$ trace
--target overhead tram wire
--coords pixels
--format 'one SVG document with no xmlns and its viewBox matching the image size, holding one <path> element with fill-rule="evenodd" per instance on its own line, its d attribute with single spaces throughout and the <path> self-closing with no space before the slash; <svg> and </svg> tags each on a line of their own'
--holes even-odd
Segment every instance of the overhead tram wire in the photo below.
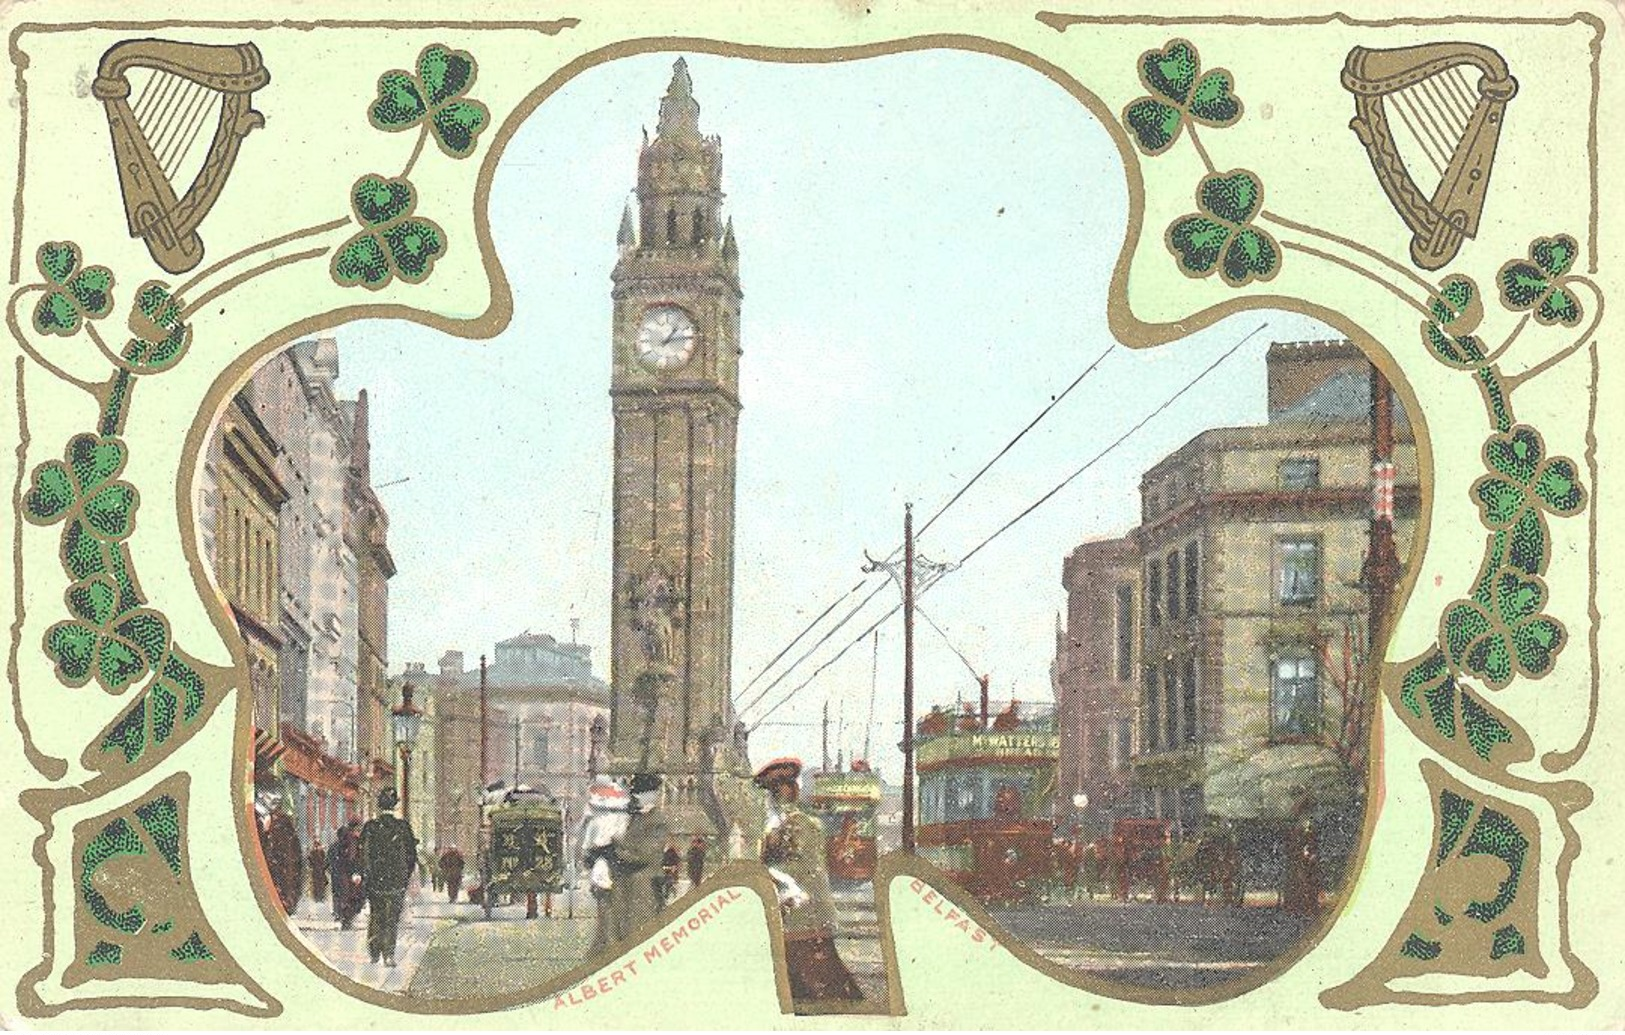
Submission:
<svg viewBox="0 0 1625 1035">
<path fill-rule="evenodd" d="M 1061 393 L 1054 397 L 969 480 L 954 493 L 921 527 L 916 537 L 922 535 L 969 491 L 977 482 L 1104 362 L 1117 347 L 1115 343 L 1107 346 Z M 884 582 L 876 584 L 867 597 L 830 630 L 811 648 L 787 668 L 770 684 L 748 703 L 737 707 L 736 712 L 741 714 L 757 705 L 814 651 L 838 631 L 879 593 L 884 586 Z M 861 580 L 812 620 L 752 678 L 740 692 L 740 697 L 747 693 L 781 660 L 827 616 L 862 587 Z M 901 550 L 898 546 L 887 556 L 888 561 Z"/>
<path fill-rule="evenodd" d="M 1268 327 L 1267 321 L 1243 337 L 1126 432 L 1077 470 L 1073 472 L 965 554 L 955 566 L 960 567 L 988 545 L 1061 491 L 1069 484 L 1098 463 L 1151 421 L 1171 407 L 1174 403 L 1240 350 L 1244 345 Z M 850 649 L 872 633 L 903 608 L 900 602 L 889 610 L 831 658 L 820 665 L 807 678 L 789 691 L 750 726 L 753 730 L 847 653 Z"/>
<path fill-rule="evenodd" d="M 924 619 L 938 634 L 949 648 L 964 665 L 974 680 L 980 680 L 980 675 L 964 653 L 960 651 L 942 628 L 916 602 L 915 613 Z"/>
<path fill-rule="evenodd" d="M 1066 486 L 1089 470 L 1150 422 L 1169 408 L 1222 364 L 1233 356 L 1249 341 L 1267 328 L 1267 321 L 1247 334 L 1171 395 L 1159 406 L 1089 460 L 979 543 L 963 556 L 957 564 L 962 566 L 987 546 L 1062 491 Z"/>
</svg>

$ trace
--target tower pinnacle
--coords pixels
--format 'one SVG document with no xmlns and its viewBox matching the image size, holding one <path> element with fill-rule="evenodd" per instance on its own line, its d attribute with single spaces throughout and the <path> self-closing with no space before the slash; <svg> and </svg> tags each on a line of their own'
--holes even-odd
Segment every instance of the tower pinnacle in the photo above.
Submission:
<svg viewBox="0 0 1625 1035">
<path fill-rule="evenodd" d="M 661 100 L 657 137 L 666 138 L 677 136 L 699 136 L 699 106 L 693 97 L 691 80 L 685 59 L 680 57 L 674 64 L 672 78 L 665 97 Z"/>
</svg>

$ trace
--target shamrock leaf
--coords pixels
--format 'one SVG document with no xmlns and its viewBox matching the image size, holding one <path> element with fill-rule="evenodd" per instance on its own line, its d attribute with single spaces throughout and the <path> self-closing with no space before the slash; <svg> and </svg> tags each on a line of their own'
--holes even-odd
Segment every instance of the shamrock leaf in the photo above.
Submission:
<svg viewBox="0 0 1625 1035">
<path fill-rule="evenodd" d="M 1460 600 L 1446 611 L 1441 621 L 1440 641 L 1452 665 L 1482 680 L 1494 690 L 1504 689 L 1518 673 L 1536 679 L 1549 672 L 1567 638 L 1561 623 L 1539 612 L 1548 595 L 1542 579 L 1508 567 L 1498 571 L 1492 580 L 1488 606 L 1477 600 Z"/>
<path fill-rule="evenodd" d="M 1262 205 L 1263 186 L 1255 175 L 1245 170 L 1233 170 L 1227 173 L 1206 175 L 1200 183 L 1195 197 L 1202 211 L 1173 221 L 1165 237 L 1165 244 L 1188 276 L 1205 277 L 1217 269 L 1226 284 L 1239 288 L 1255 280 L 1270 280 L 1279 269 L 1280 250 L 1272 236 L 1250 223 Z"/>
<path fill-rule="evenodd" d="M 138 291 L 128 322 L 132 335 L 121 354 L 129 369 L 136 373 L 148 374 L 162 372 L 177 364 L 191 345 L 192 328 L 183 322 L 184 301 L 171 295 L 167 284 L 154 280 L 145 283 Z"/>
<path fill-rule="evenodd" d="M 1525 519 L 1528 510 L 1544 510 L 1556 516 L 1572 516 L 1585 508 L 1586 494 L 1573 461 L 1565 457 L 1545 457 L 1543 440 L 1535 429 L 1526 425 L 1515 425 L 1509 433 L 1492 435 L 1483 446 L 1483 459 L 1490 472 L 1475 481 L 1470 491 L 1480 511 L 1483 522 L 1493 530 L 1511 529 Z"/>
<path fill-rule="evenodd" d="M 36 331 L 68 337 L 78 330 L 83 319 L 100 319 L 110 313 L 113 303 L 111 292 L 114 281 L 112 273 L 104 266 L 81 267 L 82 257 L 79 247 L 74 242 L 46 242 L 36 251 L 36 266 L 46 279 L 47 291 L 36 306 L 33 319 Z"/>
<path fill-rule="evenodd" d="M 478 135 L 489 122 L 489 111 L 483 103 L 463 96 L 472 85 L 477 73 L 476 63 L 468 52 L 452 50 L 441 44 L 431 44 L 419 54 L 415 75 L 404 70 L 394 70 L 384 73 L 378 81 L 377 95 L 369 110 L 369 121 L 374 127 L 387 132 L 401 132 L 426 123 L 442 152 L 453 158 L 463 158 L 473 153 Z"/>
<path fill-rule="evenodd" d="M 1475 369 L 1483 365 L 1486 352 L 1480 339 L 1472 333 L 1482 319 L 1482 304 L 1475 284 L 1469 277 L 1454 275 L 1443 281 L 1429 304 L 1431 318 L 1420 325 L 1423 343 L 1438 360 L 1458 369 Z"/>
<path fill-rule="evenodd" d="M 169 628 L 159 613 L 140 607 L 121 615 L 117 614 L 118 593 L 112 579 L 104 575 L 74 583 L 64 594 L 72 618 L 56 623 L 45 633 L 44 650 L 55 662 L 57 676 L 66 686 L 82 687 L 94 676 L 106 692 L 121 693 L 136 679 L 158 666 L 169 646 Z"/>
<path fill-rule="evenodd" d="M 1150 94 L 1130 102 L 1123 110 L 1122 117 L 1144 153 L 1153 156 L 1166 150 L 1175 142 L 1187 121 L 1214 127 L 1223 127 L 1236 123 L 1242 112 L 1242 103 L 1233 93 L 1233 78 L 1227 70 L 1219 68 L 1202 75 L 1197 49 L 1185 39 L 1173 39 L 1163 49 L 1144 52 L 1139 63 L 1139 79 Z"/>
<path fill-rule="evenodd" d="M 1562 324 L 1571 327 L 1578 324 L 1583 314 L 1583 308 L 1570 289 L 1567 275 L 1578 253 L 1578 245 L 1572 236 L 1560 234 L 1550 238 L 1539 238 L 1530 245 L 1527 260 L 1512 260 L 1503 265 L 1497 274 L 1503 305 L 1512 310 L 1532 311 L 1536 321 L 1544 325 Z"/>
<path fill-rule="evenodd" d="M 352 238 L 336 252 L 329 271 L 334 280 L 342 286 L 360 285 L 370 290 L 380 290 L 397 277 L 408 283 L 421 283 L 431 272 L 435 261 L 446 249 L 444 231 L 431 220 L 410 217 L 416 205 L 416 194 L 409 181 L 367 174 L 352 186 L 352 207 L 358 221 L 368 229 Z"/>
<path fill-rule="evenodd" d="M 81 434 L 71 438 L 63 459 L 46 461 L 33 470 L 31 488 L 23 497 L 24 513 L 35 524 L 52 524 L 72 513 L 75 525 L 96 539 L 116 541 L 126 538 L 132 530 L 134 514 L 139 502 L 135 488 L 127 482 L 112 480 L 124 467 L 127 455 L 121 440 L 112 437 Z"/>
</svg>

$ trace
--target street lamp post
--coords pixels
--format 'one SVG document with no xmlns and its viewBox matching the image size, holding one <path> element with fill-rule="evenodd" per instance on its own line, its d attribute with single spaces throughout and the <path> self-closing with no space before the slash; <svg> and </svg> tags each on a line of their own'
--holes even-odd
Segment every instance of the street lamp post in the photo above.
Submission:
<svg viewBox="0 0 1625 1035">
<path fill-rule="evenodd" d="M 410 785 L 411 771 L 410 767 L 412 750 L 419 733 L 422 713 L 413 703 L 414 688 L 409 682 L 402 685 L 402 703 L 391 711 L 394 739 L 402 762 L 401 816 L 409 821 Z"/>
</svg>

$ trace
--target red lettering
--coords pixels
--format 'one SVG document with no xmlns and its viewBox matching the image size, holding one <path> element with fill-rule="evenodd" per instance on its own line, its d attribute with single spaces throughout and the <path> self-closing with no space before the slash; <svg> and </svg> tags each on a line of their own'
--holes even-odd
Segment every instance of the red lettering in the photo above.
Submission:
<svg viewBox="0 0 1625 1035">
<path fill-rule="evenodd" d="M 922 892 L 924 885 L 922 880 L 918 879 L 915 879 L 910 882 L 910 890 L 919 895 Z"/>
<path fill-rule="evenodd" d="M 727 893 L 729 901 L 737 901 L 742 897 L 742 893 L 736 889 L 729 889 Z"/>
<path fill-rule="evenodd" d="M 566 1008 L 565 998 L 562 995 L 555 998 L 555 1011 Z"/>
<path fill-rule="evenodd" d="M 698 930 L 701 925 L 701 920 L 697 917 L 688 919 L 686 926 L 687 930 L 692 931 Z"/>
<path fill-rule="evenodd" d="M 708 922 L 714 917 L 708 907 L 701 907 L 698 914 L 698 918 L 703 922 Z"/>
<path fill-rule="evenodd" d="M 581 989 L 583 1000 L 589 1001 L 596 997 L 596 991 L 591 985 L 582 985 Z"/>
<path fill-rule="evenodd" d="M 688 937 L 690 929 L 688 926 L 680 926 L 672 931 L 671 935 L 674 945 Z"/>
<path fill-rule="evenodd" d="M 633 959 L 628 959 L 623 963 L 623 967 L 634 977 L 636 976 L 636 971 L 637 961 Z"/>
<path fill-rule="evenodd" d="M 615 985 L 620 985 L 625 983 L 626 977 L 622 970 L 618 969 L 611 974 L 612 982 Z"/>
<path fill-rule="evenodd" d="M 979 943 L 985 940 L 987 934 L 982 929 L 978 928 L 971 933 L 973 941 Z"/>
<path fill-rule="evenodd" d="M 947 919 L 951 922 L 960 916 L 959 912 L 956 909 L 950 908 L 947 915 Z"/>
<path fill-rule="evenodd" d="M 644 962 L 651 962 L 656 959 L 662 954 L 659 945 L 652 945 L 644 950 L 643 955 Z"/>
<path fill-rule="evenodd" d="M 607 976 L 599 978 L 598 987 L 601 994 L 608 994 L 612 989 L 612 984 Z"/>
<path fill-rule="evenodd" d="M 924 894 L 924 899 L 925 904 L 932 904 L 937 901 L 937 895 L 935 891 L 929 891 Z"/>
<path fill-rule="evenodd" d="M 674 947 L 674 944 L 669 936 L 663 936 L 660 940 L 659 945 L 663 953 L 670 953 Z"/>
</svg>

